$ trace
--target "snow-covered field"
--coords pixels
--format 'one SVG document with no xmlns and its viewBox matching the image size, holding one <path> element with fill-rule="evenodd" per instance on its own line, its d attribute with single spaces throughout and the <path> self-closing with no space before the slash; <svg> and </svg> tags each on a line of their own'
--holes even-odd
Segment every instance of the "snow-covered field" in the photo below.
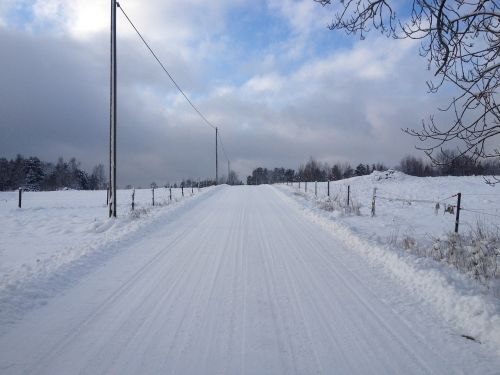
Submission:
<svg viewBox="0 0 500 375">
<path fill-rule="evenodd" d="M 132 231 L 138 225 L 142 225 L 141 221 L 132 219 L 131 211 L 131 190 L 117 190 L 119 220 L 108 220 L 106 201 L 106 191 L 82 191 L 66 190 L 50 192 L 25 192 L 23 196 L 22 209 L 18 208 L 18 192 L 0 192 L 0 229 L 3 234 L 0 244 L 0 274 L 3 278 L 20 269 L 29 270 L 46 265 L 57 266 L 62 262 L 67 262 L 84 255 L 90 248 L 118 238 L 125 233 Z M 152 208 L 152 189 L 137 189 L 135 193 L 135 207 L 138 213 L 143 209 Z M 166 205 L 170 203 L 168 188 L 155 189 L 155 205 Z M 172 189 L 173 204 L 182 199 L 181 189 Z M 185 197 L 191 197 L 191 189 L 185 189 Z"/>
<path fill-rule="evenodd" d="M 360 237 L 388 246 L 399 249 L 404 249 L 414 254 L 434 258 L 440 261 L 446 259 L 490 287 L 491 292 L 500 297 L 500 260 L 494 256 L 495 250 L 497 254 L 500 243 L 500 188 L 488 185 L 482 177 L 434 177 L 422 178 L 409 176 L 399 172 L 390 170 L 386 172 L 375 172 L 371 175 L 352 178 L 330 183 L 330 197 L 327 196 L 327 183 L 308 182 L 306 192 L 306 183 L 288 185 L 286 190 L 290 190 L 298 197 L 304 197 L 304 203 L 310 207 L 319 209 L 330 219 L 346 226 Z M 451 255 L 446 253 L 449 248 L 450 234 L 454 233 L 458 199 L 457 193 L 461 193 L 461 205 L 458 232 L 463 237 L 462 248 L 472 255 L 467 259 L 458 259 L 458 251 Z M 486 251 L 493 255 L 482 259 L 490 259 L 489 263 L 474 265 L 476 253 L 478 257 Z M 374 192 L 375 194 L 375 216 L 371 215 Z M 347 207 L 348 188 L 350 192 L 350 206 Z M 472 245 L 472 239 L 478 240 Z M 496 242 L 490 240 L 496 238 Z"/>
<path fill-rule="evenodd" d="M 382 267 L 409 291 L 433 306 L 449 322 L 465 329 L 478 340 L 489 341 L 500 351 L 500 265 L 498 240 L 496 244 L 496 278 L 489 280 L 477 280 L 472 273 L 457 268 L 446 259 L 435 259 L 432 255 L 436 248 L 436 243 L 443 242 L 455 228 L 456 215 L 444 212 L 446 206 L 457 204 L 457 192 L 462 193 L 459 232 L 466 235 L 477 230 L 478 225 L 487 232 L 498 235 L 500 228 L 500 192 L 498 188 L 487 185 L 482 177 L 438 177 L 420 178 L 405 175 L 399 172 L 375 172 L 371 175 L 352 178 L 336 182 L 330 182 L 330 200 L 326 183 L 307 182 L 307 192 L 304 184 L 282 185 L 277 187 L 301 206 L 306 217 L 332 233 L 342 242 L 358 251 L 377 268 Z M 376 188 L 375 217 L 371 215 L 374 188 Z M 346 209 L 348 185 L 350 192 L 350 209 Z M 352 206 L 358 207 L 359 211 L 353 210 Z M 337 204 L 326 204 L 332 200 Z"/>
<path fill-rule="evenodd" d="M 16 193 L 1 193 L 0 220 L 2 235 L 0 258 L 0 372 L 8 374 L 118 373 L 123 374 L 200 374 L 209 373 L 288 374 L 443 373 L 496 374 L 500 364 L 500 308 L 498 300 L 483 286 L 444 263 L 417 256 L 400 248 L 400 242 L 390 240 L 398 223 L 402 234 L 413 226 L 415 239 L 422 244 L 453 229 L 454 216 L 440 212 L 436 215 L 432 204 L 378 201 L 375 218 L 368 213 L 374 185 L 381 194 L 420 200 L 438 200 L 462 191 L 465 202 L 484 203 L 489 212 L 496 212 L 495 191 L 477 178 L 418 179 L 396 174 L 387 179 L 372 175 L 332 184 L 331 191 L 340 194 L 349 182 L 354 202 L 361 204 L 360 215 L 326 211 L 317 207 L 324 201 L 314 199 L 314 184 L 309 184 L 307 198 L 295 186 L 211 187 L 181 199 L 177 190 L 175 202 L 141 212 L 140 208 L 151 208 L 151 190 L 136 191 L 137 215 L 129 214 L 130 191 L 120 191 L 119 219 L 107 219 L 105 192 L 82 192 L 26 193 L 23 208 L 18 210 Z M 156 190 L 156 202 L 169 202 L 165 189 Z M 466 199 L 474 193 L 477 201 Z"/>
<path fill-rule="evenodd" d="M 49 192 L 24 192 L 22 202 L 22 209 L 18 208 L 18 192 L 0 192 L 0 302 L 7 299 L 12 303 L 13 297 L 18 299 L 19 305 L 8 305 L 14 313 L 0 316 L 0 324 L 4 320 L 11 321 L 17 308 L 22 309 L 35 305 L 56 292 L 51 290 L 58 287 L 57 283 L 46 284 L 46 290 L 33 286 L 48 281 L 61 267 L 70 267 L 86 257 L 93 256 L 126 239 L 141 229 L 160 219 L 171 210 L 205 192 L 211 188 L 199 189 L 184 188 L 184 198 L 181 189 L 172 189 L 172 202 L 169 189 L 159 188 L 155 190 L 155 207 L 152 207 L 152 189 L 136 189 L 135 194 L 135 212 L 131 213 L 131 198 L 132 190 L 118 190 L 118 219 L 109 219 L 106 203 L 106 191 L 79 191 L 69 190 Z M 29 289 L 35 298 L 23 298 L 19 291 L 26 292 L 26 285 L 33 285 Z"/>
<path fill-rule="evenodd" d="M 457 205 L 456 193 L 462 193 L 459 232 L 463 233 L 475 228 L 478 222 L 493 228 L 500 226 L 500 188 L 487 185 L 482 177 L 428 177 L 424 178 L 409 176 L 396 171 L 393 172 L 375 172 L 371 175 L 352 178 L 330 183 L 330 194 L 332 198 L 337 197 L 343 201 L 347 202 L 347 187 L 350 186 L 350 198 L 352 203 L 360 205 L 360 215 L 342 215 L 342 220 L 363 236 L 379 239 L 382 243 L 399 242 L 405 237 L 412 237 L 423 245 L 429 245 L 434 239 L 454 230 L 455 222 L 455 214 L 445 213 L 444 208 L 448 205 Z M 299 190 L 310 198 L 315 197 L 315 182 L 308 182 L 306 194 L 304 181 Z M 317 184 L 317 198 L 323 202 L 327 196 L 327 182 Z M 371 218 L 371 206 L 374 187 L 376 190 L 376 217 Z M 331 217 L 338 217 L 341 213 L 335 210 Z M 441 206 L 436 213 L 436 202 Z M 292 186 L 298 191 L 298 182 Z"/>
</svg>

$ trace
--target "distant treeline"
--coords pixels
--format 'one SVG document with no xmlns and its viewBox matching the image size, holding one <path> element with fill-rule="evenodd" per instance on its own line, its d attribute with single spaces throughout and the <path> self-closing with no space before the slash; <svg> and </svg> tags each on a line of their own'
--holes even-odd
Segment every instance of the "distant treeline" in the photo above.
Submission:
<svg viewBox="0 0 500 375">
<path fill-rule="evenodd" d="M 32 157 L 26 158 L 21 155 L 17 155 L 15 159 L 8 160 L 5 158 L 0 158 L 0 191 L 8 191 L 17 189 L 20 187 L 26 190 L 35 191 L 46 191 L 57 190 L 65 188 L 79 190 L 89 190 L 106 189 L 106 183 L 105 170 L 102 164 L 95 166 L 90 174 L 80 167 L 80 163 L 75 158 L 65 161 L 62 157 L 58 159 L 57 163 L 53 163 L 41 161 L 38 157 Z"/>
<path fill-rule="evenodd" d="M 215 179 L 208 179 L 198 180 L 187 178 L 189 179 L 184 179 L 180 182 L 171 183 L 167 183 L 162 186 L 165 188 L 185 188 L 198 187 L 202 188 L 210 186 L 216 185 Z M 155 189 L 161 187 L 156 182 L 152 182 L 149 186 L 149 188 L 153 188 Z M 135 188 L 134 186 L 129 184 L 124 188 L 129 189 Z M 140 185 L 137 189 L 141 189 Z M 224 183 L 223 181 L 219 183 Z"/>
<path fill-rule="evenodd" d="M 295 181 L 330 181 L 371 174 L 374 170 L 383 171 L 389 168 L 382 163 L 368 164 L 359 163 L 354 169 L 349 163 L 336 163 L 332 165 L 319 162 L 312 158 L 306 164 L 299 167 L 297 171 L 293 169 L 278 168 L 270 169 L 260 167 L 253 170 L 252 175 L 247 177 L 247 184 L 252 185 L 277 183 Z M 448 151 L 444 150 L 438 155 L 433 163 L 425 161 L 423 159 L 412 156 L 406 156 L 394 168 L 406 174 L 420 177 L 441 176 L 500 175 L 500 159 L 493 159 L 485 161 L 475 161 L 466 155 L 460 156 L 453 151 Z"/>
</svg>

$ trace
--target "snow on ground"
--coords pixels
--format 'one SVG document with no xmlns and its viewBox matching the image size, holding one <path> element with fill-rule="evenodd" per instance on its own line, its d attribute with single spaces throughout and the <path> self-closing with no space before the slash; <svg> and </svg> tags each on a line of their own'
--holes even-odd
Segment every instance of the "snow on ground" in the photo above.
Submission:
<svg viewBox="0 0 500 375">
<path fill-rule="evenodd" d="M 57 292 L 58 283 L 49 281 L 61 268 L 73 266 L 84 258 L 97 255 L 129 237 L 141 229 L 163 219 L 181 206 L 212 188 L 198 189 L 185 188 L 183 198 L 181 189 L 172 189 L 172 201 L 170 201 L 169 189 L 159 188 L 155 190 L 155 207 L 152 207 L 152 189 L 139 189 L 135 191 L 135 212 L 131 212 L 131 198 L 132 190 L 118 190 L 118 219 L 109 219 L 106 203 L 106 191 L 79 191 L 69 190 L 49 192 L 24 192 L 22 208 L 18 208 L 18 192 L 0 192 L 0 312 L 0 323 L 15 321 L 23 311 L 46 301 L 46 299 Z"/>
<path fill-rule="evenodd" d="M 306 194 L 304 183 L 299 188 L 297 183 L 292 186 L 279 186 L 280 191 L 285 192 L 289 198 L 303 208 L 304 215 L 329 231 L 345 245 L 359 252 L 376 267 L 382 267 L 409 291 L 423 302 L 432 306 L 445 319 L 464 333 L 488 345 L 500 354 L 500 303 L 497 290 L 491 290 L 498 284 L 492 283 L 489 288 L 458 271 L 451 265 L 415 255 L 414 249 L 404 249 L 405 239 L 414 239 L 412 246 L 424 248 L 454 230 L 455 216 L 444 212 L 443 203 L 456 204 L 456 197 L 445 199 L 459 192 L 462 192 L 462 207 L 473 209 L 478 212 L 461 211 L 459 231 L 463 233 L 475 228 L 478 222 L 485 227 L 496 230 L 500 224 L 500 194 L 496 188 L 486 185 L 481 177 L 447 177 L 421 178 L 408 176 L 398 172 L 378 173 L 367 176 L 358 177 L 330 183 L 330 195 L 342 200 L 347 199 L 347 186 L 350 186 L 352 200 L 361 206 L 359 214 L 342 212 L 338 210 L 331 212 L 320 208 L 326 200 L 327 183 L 318 183 L 316 199 L 314 182 L 309 182 Z M 388 198 L 404 198 L 401 200 L 376 199 L 376 216 L 371 218 L 371 204 L 374 188 L 377 188 L 377 196 Z M 440 202 L 439 213 L 435 213 L 435 202 Z"/>
<path fill-rule="evenodd" d="M 462 193 L 459 231 L 462 233 L 475 228 L 478 221 L 489 225 L 500 226 L 500 189 L 486 184 L 482 177 L 412 177 L 396 171 L 389 172 L 375 172 L 371 175 L 352 178 L 330 183 L 330 192 L 332 197 L 338 196 L 342 200 L 347 201 L 347 186 L 350 186 L 350 198 L 353 202 L 361 205 L 361 216 L 352 215 L 342 217 L 343 222 L 350 224 L 357 233 L 379 240 L 381 243 L 398 242 L 406 236 L 412 237 L 423 245 L 428 245 L 445 233 L 454 230 L 455 214 L 444 213 L 445 205 L 456 205 L 457 201 L 456 193 Z M 327 197 L 327 183 L 318 183 L 317 193 L 320 200 Z M 370 213 L 374 187 L 377 188 L 376 211 L 376 218 L 372 219 Z M 309 181 L 307 195 L 314 198 L 314 182 Z M 441 202 L 437 215 L 435 211 L 435 202 Z M 302 182 L 300 191 L 304 192 L 304 183 Z M 298 190 L 298 184 L 294 182 L 294 187 Z M 430 202 L 418 202 L 426 200 Z"/>
<path fill-rule="evenodd" d="M 100 254 L 112 252 L 113 256 L 87 259 L 87 273 L 76 272 L 82 267 L 58 271 L 54 284 L 66 284 L 63 291 L 28 313 L 0 336 L 0 373 L 5 374 L 270 374 L 469 374 L 498 374 L 500 358 L 489 346 L 463 337 L 468 332 L 447 323 L 427 304 L 408 291 L 405 284 L 388 276 L 387 269 L 375 265 L 364 251 L 356 251 L 361 242 L 343 240 L 342 233 L 314 222 L 305 207 L 270 186 L 221 186 L 186 201 L 183 206 L 173 210 Z M 409 266 L 400 270 L 413 275 L 417 270 Z M 68 274 L 79 280 L 67 285 Z M 369 248 L 382 254 L 391 252 Z"/>
</svg>

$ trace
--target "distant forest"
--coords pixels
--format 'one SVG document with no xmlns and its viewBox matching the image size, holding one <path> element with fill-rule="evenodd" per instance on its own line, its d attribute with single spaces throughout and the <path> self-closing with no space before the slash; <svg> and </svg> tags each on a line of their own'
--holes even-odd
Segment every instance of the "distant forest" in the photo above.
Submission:
<svg viewBox="0 0 500 375">
<path fill-rule="evenodd" d="M 260 167 L 253 170 L 252 175 L 247 177 L 247 184 L 252 185 L 297 181 L 331 181 L 370 174 L 374 171 L 384 171 L 389 168 L 382 163 L 360 163 L 356 167 L 352 167 L 349 163 L 335 163 L 331 165 L 327 163 L 321 163 L 311 157 L 308 162 L 300 166 L 297 171 L 293 169 L 278 168 L 270 169 Z M 443 150 L 437 158 L 435 165 L 413 156 L 405 156 L 394 169 L 398 170 L 406 174 L 419 177 L 442 176 L 500 175 L 500 159 L 492 159 L 485 161 L 475 161 L 471 158 L 467 156 L 459 156 L 453 151 L 449 151 Z"/>
<path fill-rule="evenodd" d="M 55 163 L 41 161 L 38 157 L 32 157 L 26 158 L 18 154 L 15 159 L 0 158 L 0 191 L 11 191 L 20 188 L 31 191 L 49 191 L 67 188 L 77 190 L 95 190 L 106 189 L 107 183 L 104 166 L 100 164 L 95 166 L 90 173 L 82 169 L 80 163 L 75 158 L 65 161 L 62 157 Z M 291 181 L 318 181 L 337 180 L 370 174 L 375 170 L 383 171 L 389 168 L 382 163 L 361 163 L 354 167 L 347 163 L 321 163 L 312 158 L 308 162 L 300 166 L 298 170 L 281 168 L 268 169 L 259 167 L 253 170 L 252 174 L 247 177 L 247 184 L 251 185 L 276 183 Z M 477 162 L 466 156 L 458 156 L 452 151 L 442 151 L 435 165 L 413 156 L 407 156 L 402 159 L 395 169 L 409 175 L 422 177 L 431 176 L 443 176 L 500 175 L 500 159 L 492 159 L 485 161 Z M 227 183 L 232 184 L 241 183 L 233 171 Z M 185 180 L 178 186 L 185 186 L 198 185 L 195 180 Z M 200 186 L 214 185 L 214 181 L 200 181 Z"/>
<path fill-rule="evenodd" d="M 90 174 L 80 167 L 80 163 L 75 158 L 65 161 L 62 157 L 58 159 L 57 163 L 43 162 L 37 157 L 32 157 L 26 158 L 21 155 L 17 155 L 15 159 L 8 160 L 5 158 L 0 158 L 0 191 L 9 191 L 21 188 L 32 191 L 48 191 L 66 188 L 78 190 L 91 190 L 106 189 L 106 183 L 105 170 L 102 164 L 95 166 Z"/>
</svg>

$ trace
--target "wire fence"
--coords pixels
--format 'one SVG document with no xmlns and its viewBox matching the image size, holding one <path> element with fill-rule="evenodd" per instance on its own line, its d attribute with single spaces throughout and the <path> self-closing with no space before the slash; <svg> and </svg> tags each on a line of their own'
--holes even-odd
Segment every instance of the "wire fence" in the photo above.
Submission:
<svg viewBox="0 0 500 375">
<path fill-rule="evenodd" d="M 302 181 L 300 182 L 288 182 L 288 184 L 301 191 L 320 200 L 325 199 L 335 199 L 342 203 L 345 207 L 352 207 L 354 201 L 362 199 L 365 200 L 371 200 L 371 208 L 370 213 L 374 218 L 380 210 L 388 209 L 390 207 L 381 207 L 377 204 L 380 200 L 388 203 L 397 202 L 402 203 L 401 207 L 410 206 L 417 204 L 422 205 L 428 205 L 430 210 L 436 215 L 441 212 L 445 215 L 448 214 L 452 225 L 454 225 L 455 232 L 458 232 L 459 224 L 473 225 L 464 215 L 474 215 L 475 220 L 479 218 L 485 221 L 489 219 L 500 219 L 500 194 L 490 193 L 475 193 L 471 192 L 448 194 L 436 197 L 425 197 L 425 192 L 419 192 L 419 197 L 403 196 L 378 186 L 373 189 L 371 196 L 366 195 L 366 187 L 364 192 L 365 196 L 360 198 L 356 185 L 340 184 L 328 181 L 319 183 L 313 182 Z M 486 206 L 480 207 L 479 203 L 486 198 Z M 500 225 L 500 220 L 495 220 L 496 224 Z"/>
<path fill-rule="evenodd" d="M 20 209 L 24 210 L 63 209 L 80 209 L 103 208 L 107 207 L 108 194 L 106 190 L 67 190 L 40 192 L 24 191 L 0 192 L 0 209 Z M 194 195 L 204 188 L 197 184 L 183 187 L 164 187 L 141 189 L 121 189 L 117 191 L 119 202 L 118 207 L 123 211 L 131 210 L 148 207 L 166 205 Z"/>
<path fill-rule="evenodd" d="M 314 182 L 288 183 L 293 186 L 295 194 L 300 195 L 313 202 L 315 207 L 327 211 L 337 211 L 333 216 L 344 215 L 343 223 L 365 237 L 391 247 L 411 253 L 418 257 L 423 257 L 451 265 L 461 272 L 478 281 L 491 290 L 494 295 L 500 296 L 500 211 L 500 194 L 482 193 L 479 185 L 477 194 L 471 191 L 442 193 L 452 188 L 442 184 L 418 186 L 403 182 L 394 184 L 374 183 L 365 180 L 360 183 L 330 182 L 318 183 Z"/>
</svg>

